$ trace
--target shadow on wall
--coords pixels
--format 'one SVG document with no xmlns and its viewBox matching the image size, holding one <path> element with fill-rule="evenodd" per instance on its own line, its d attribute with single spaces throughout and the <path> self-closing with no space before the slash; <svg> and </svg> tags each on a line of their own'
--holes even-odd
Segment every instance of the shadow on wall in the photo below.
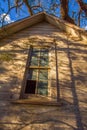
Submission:
<svg viewBox="0 0 87 130">
<path fill-rule="evenodd" d="M 58 123 L 58 126 L 64 125 L 64 127 L 70 128 L 73 130 L 83 130 L 87 128 L 86 121 L 84 121 L 84 115 L 82 114 L 83 110 L 85 112 L 84 107 L 83 105 L 79 105 L 80 101 L 79 94 L 78 86 L 76 84 L 78 81 L 84 85 L 82 88 L 79 89 L 84 90 L 83 87 L 85 88 L 87 79 L 86 78 L 86 68 L 83 69 L 82 67 L 80 68 L 78 67 L 81 65 L 81 62 L 79 62 L 79 66 L 78 65 L 78 55 L 81 54 L 80 58 L 82 58 L 82 61 L 87 62 L 87 58 L 86 56 L 87 52 L 85 48 L 87 47 L 86 45 L 84 45 L 77 43 L 72 43 L 72 41 L 62 38 L 58 36 L 57 35 L 57 40 L 59 41 L 63 40 L 66 45 L 66 47 L 60 47 L 60 45 L 59 44 L 57 48 L 58 52 L 65 52 L 67 55 L 69 71 L 70 71 L 70 84 L 69 81 L 68 82 L 67 77 L 65 81 L 62 81 L 59 78 L 59 84 L 61 88 L 61 82 L 62 82 L 62 87 L 64 86 L 65 91 L 69 86 L 72 94 L 73 103 L 68 102 L 65 98 L 65 101 L 63 96 L 62 95 L 63 104 L 64 105 L 59 108 L 55 108 L 43 106 L 32 106 L 20 105 L 15 105 L 8 103 L 4 106 L 0 109 L 3 109 L 4 107 L 5 112 L 2 112 L 1 110 L 0 118 L 5 120 L 3 121 L 5 122 L 1 122 L 0 126 L 2 130 L 5 128 L 5 129 L 9 129 L 11 128 L 14 130 L 19 130 L 26 127 L 26 126 L 36 124 L 47 124 L 45 123 L 51 124 L 49 127 L 52 126 L 52 123 L 54 128 L 58 129 L 57 125 Z M 11 75 L 4 80 L 6 81 L 1 82 L 1 83 L 3 87 L 0 87 L 0 91 L 2 91 L 4 86 L 5 90 L 10 92 L 10 94 L 6 95 L 5 94 L 5 98 L 3 96 L 2 99 L 0 101 L 5 99 L 6 100 L 8 95 L 11 100 L 13 93 L 18 91 L 18 87 L 16 91 L 15 89 L 15 85 L 17 87 L 16 85 L 20 84 L 19 78 L 15 75 Z M 9 73 L 10 70 L 7 70 L 5 66 L 4 67 L 2 63 L 0 74 Z M 77 122 L 75 127 L 73 127 L 72 120 Z M 71 117 L 69 116 L 74 113 L 75 115 L 75 120 Z M 86 102 L 86 99 L 83 101 L 83 97 L 81 97 L 81 101 Z M 69 122 L 70 118 L 72 118 L 71 121 L 72 122 Z M 46 37 L 46 34 L 42 34 L 45 35 Z M 51 34 L 50 32 L 49 36 Z M 5 42 L 4 46 L 6 44 Z M 52 45 L 53 47 L 53 42 Z M 65 92 L 64 90 L 63 93 Z M 56 127 L 55 125 L 56 123 Z"/>
</svg>

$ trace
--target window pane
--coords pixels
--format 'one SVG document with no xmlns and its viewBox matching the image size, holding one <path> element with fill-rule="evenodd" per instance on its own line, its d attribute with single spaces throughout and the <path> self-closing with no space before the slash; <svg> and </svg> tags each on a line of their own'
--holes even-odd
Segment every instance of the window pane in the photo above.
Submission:
<svg viewBox="0 0 87 130">
<path fill-rule="evenodd" d="M 39 81 L 38 86 L 38 94 L 44 95 L 48 95 L 48 88 L 47 90 L 48 86 L 48 81 Z"/>
<path fill-rule="evenodd" d="M 38 94 L 43 95 L 48 95 L 48 90 L 46 89 L 38 89 Z"/>
<path fill-rule="evenodd" d="M 39 53 L 37 52 L 33 52 L 32 56 L 37 57 L 38 57 Z"/>
<path fill-rule="evenodd" d="M 32 66 L 37 66 L 38 64 L 38 57 L 36 57 L 32 56 L 31 63 Z"/>
<path fill-rule="evenodd" d="M 48 81 L 39 81 L 38 84 L 38 89 L 47 89 L 48 85 Z"/>
<path fill-rule="evenodd" d="M 39 80 L 47 80 L 48 78 L 48 70 L 40 70 L 39 73 Z"/>
<path fill-rule="evenodd" d="M 39 52 L 40 50 L 41 49 L 35 48 L 33 48 L 33 52 Z"/>
<path fill-rule="evenodd" d="M 43 57 L 45 56 L 41 57 L 40 58 L 40 66 L 48 66 L 48 57 Z"/>
<path fill-rule="evenodd" d="M 41 49 L 40 54 L 42 56 L 47 56 L 48 58 L 48 50 L 46 49 Z"/>
<path fill-rule="evenodd" d="M 29 72 L 29 78 L 27 79 L 36 80 L 37 76 L 37 69 L 31 69 Z"/>
</svg>

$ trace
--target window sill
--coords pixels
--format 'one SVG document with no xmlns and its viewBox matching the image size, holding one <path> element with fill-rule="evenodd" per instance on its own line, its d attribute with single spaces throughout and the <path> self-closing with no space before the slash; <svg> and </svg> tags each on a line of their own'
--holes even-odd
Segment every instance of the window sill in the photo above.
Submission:
<svg viewBox="0 0 87 130">
<path fill-rule="evenodd" d="M 57 101 L 53 99 L 49 99 L 45 97 L 31 97 L 27 99 L 20 99 L 12 101 L 12 103 L 17 104 L 21 104 L 34 105 L 38 105 L 51 106 L 61 106 L 61 102 L 59 101 L 58 103 Z"/>
</svg>

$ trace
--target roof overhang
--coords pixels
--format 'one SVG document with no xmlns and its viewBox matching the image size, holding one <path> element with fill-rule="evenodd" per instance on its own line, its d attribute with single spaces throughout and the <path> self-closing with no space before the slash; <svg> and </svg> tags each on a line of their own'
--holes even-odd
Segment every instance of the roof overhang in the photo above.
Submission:
<svg viewBox="0 0 87 130">
<path fill-rule="evenodd" d="M 45 21 L 46 21 L 51 24 L 57 27 L 62 30 L 68 34 L 73 36 L 74 37 L 78 37 L 82 40 L 86 40 L 87 42 L 87 32 L 83 29 L 82 29 L 75 25 L 69 23 L 65 21 L 61 20 L 54 16 L 48 14 L 44 12 L 41 13 L 37 14 L 36 14 L 30 17 L 28 17 L 22 20 L 18 21 L 17 21 L 6 26 L 3 26 L 0 30 L 0 39 L 1 39 L 5 37 L 15 33 L 28 27 L 30 27 L 40 22 Z"/>
</svg>

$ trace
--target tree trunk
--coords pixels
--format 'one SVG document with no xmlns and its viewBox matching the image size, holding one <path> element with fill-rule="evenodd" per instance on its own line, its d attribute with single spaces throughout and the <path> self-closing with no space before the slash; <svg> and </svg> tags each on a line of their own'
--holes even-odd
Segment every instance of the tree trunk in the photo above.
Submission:
<svg viewBox="0 0 87 130">
<path fill-rule="evenodd" d="M 68 22 L 73 23 L 71 24 L 75 24 L 74 20 L 68 15 L 68 0 L 60 0 L 61 4 L 61 9 L 60 7 L 61 13 L 61 17 L 62 19 L 67 21 Z"/>
</svg>

